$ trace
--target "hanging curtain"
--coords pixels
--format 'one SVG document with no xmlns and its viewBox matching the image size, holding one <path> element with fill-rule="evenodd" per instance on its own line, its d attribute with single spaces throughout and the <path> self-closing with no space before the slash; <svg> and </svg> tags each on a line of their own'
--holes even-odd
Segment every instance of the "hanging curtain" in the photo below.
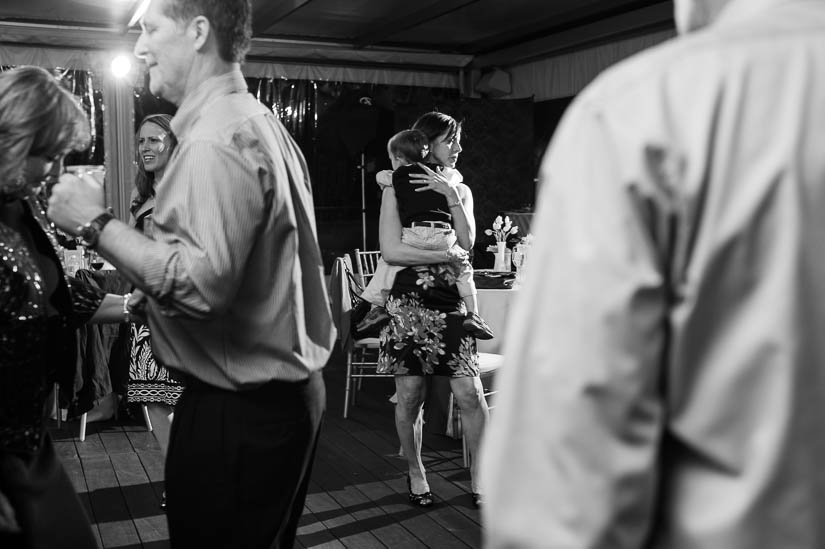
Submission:
<svg viewBox="0 0 825 549">
<path fill-rule="evenodd" d="M 258 100 L 275 114 L 300 147 L 307 161 L 311 173 L 315 171 L 317 154 L 315 146 L 315 140 L 318 124 L 318 107 L 317 86 L 316 82 L 307 80 L 293 80 L 266 78 L 246 78 L 249 90 Z"/>
<path fill-rule="evenodd" d="M 90 124 L 91 138 L 90 147 L 84 151 L 75 152 L 68 155 L 64 161 L 66 165 L 84 164 L 103 165 L 105 156 L 104 145 L 103 114 L 103 98 L 102 89 L 95 89 L 95 82 L 91 71 L 66 69 L 57 68 L 51 71 L 69 91 L 77 96 Z"/>
</svg>

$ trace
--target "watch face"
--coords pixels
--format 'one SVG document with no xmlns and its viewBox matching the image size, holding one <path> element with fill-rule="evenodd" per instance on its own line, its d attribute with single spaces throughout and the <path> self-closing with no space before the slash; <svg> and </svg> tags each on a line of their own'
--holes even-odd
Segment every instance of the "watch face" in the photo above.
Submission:
<svg viewBox="0 0 825 549">
<path fill-rule="evenodd" d="M 89 224 L 87 224 L 80 227 L 80 231 L 78 237 L 82 245 L 88 247 L 94 245 L 96 242 L 98 233 L 97 229 Z"/>
</svg>

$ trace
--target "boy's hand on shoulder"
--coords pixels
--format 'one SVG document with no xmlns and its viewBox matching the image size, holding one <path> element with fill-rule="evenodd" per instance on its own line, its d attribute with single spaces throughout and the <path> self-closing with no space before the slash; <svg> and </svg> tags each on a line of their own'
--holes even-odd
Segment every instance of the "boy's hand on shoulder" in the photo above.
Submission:
<svg viewBox="0 0 825 549">
<path fill-rule="evenodd" d="M 376 182 L 380 188 L 392 187 L 392 178 L 393 170 L 383 170 L 376 173 Z"/>
<path fill-rule="evenodd" d="M 463 182 L 463 176 L 456 168 L 443 167 L 442 172 L 449 181 L 451 185 L 455 185 Z"/>
</svg>

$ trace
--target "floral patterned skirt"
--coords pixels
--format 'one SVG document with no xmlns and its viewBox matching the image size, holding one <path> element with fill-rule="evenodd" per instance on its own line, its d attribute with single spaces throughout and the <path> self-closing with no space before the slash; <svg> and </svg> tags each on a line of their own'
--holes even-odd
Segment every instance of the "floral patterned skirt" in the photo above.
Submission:
<svg viewBox="0 0 825 549">
<path fill-rule="evenodd" d="M 385 307 L 391 318 L 389 324 L 381 332 L 378 372 L 399 375 L 421 376 L 430 375 L 453 377 L 476 377 L 479 372 L 478 358 L 475 338 L 461 326 L 467 311 L 455 285 L 455 277 L 444 264 L 403 269 L 398 273 Z"/>
<path fill-rule="evenodd" d="M 160 403 L 172 406 L 176 404 L 183 390 L 183 385 L 172 376 L 167 368 L 156 361 L 151 349 L 150 336 L 148 325 L 131 323 L 131 351 L 129 371 L 129 380 L 127 396 L 127 401 L 131 403 Z"/>
</svg>

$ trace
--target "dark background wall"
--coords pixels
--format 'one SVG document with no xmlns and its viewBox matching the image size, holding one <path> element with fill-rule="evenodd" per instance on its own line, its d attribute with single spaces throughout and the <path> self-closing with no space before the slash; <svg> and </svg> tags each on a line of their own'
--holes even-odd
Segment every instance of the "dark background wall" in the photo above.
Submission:
<svg viewBox="0 0 825 549">
<path fill-rule="evenodd" d="M 436 110 L 450 115 L 463 122 L 462 153 L 459 159 L 458 168 L 474 195 L 477 232 L 476 265 L 489 267 L 483 249 L 493 241 L 483 234 L 483 229 L 491 225 L 493 218 L 501 212 L 531 205 L 534 199 L 533 134 L 533 104 L 531 100 L 508 100 L 462 99 L 455 95 L 433 94 L 422 91 L 404 94 L 400 99 L 389 90 L 381 90 L 385 96 L 373 102 L 374 115 L 362 108 L 361 118 L 340 135 L 344 143 L 358 142 L 363 148 L 358 152 L 354 146 L 344 150 L 355 159 L 345 162 L 340 153 L 325 157 L 327 166 L 322 168 L 316 181 L 316 207 L 330 214 L 318 220 L 322 249 L 327 260 L 358 247 L 362 247 L 360 208 L 361 177 L 359 152 L 364 151 L 364 171 L 367 225 L 366 244 L 368 249 L 378 249 L 378 221 L 380 205 L 380 191 L 375 183 L 375 173 L 391 167 L 386 152 L 386 142 L 397 131 L 411 127 L 417 117 L 426 112 Z M 324 173 L 333 162 L 352 176 L 341 182 L 344 188 L 332 189 L 329 184 L 336 178 Z M 323 118 L 319 122 L 319 135 L 325 136 L 331 133 Z M 328 199 L 333 196 L 337 198 L 331 204 Z"/>
<path fill-rule="evenodd" d="M 534 103 L 534 139 L 533 143 L 534 157 L 534 164 L 537 173 L 541 160 L 564 113 L 574 98 L 572 97 L 561 98 L 543 101 Z"/>
</svg>

